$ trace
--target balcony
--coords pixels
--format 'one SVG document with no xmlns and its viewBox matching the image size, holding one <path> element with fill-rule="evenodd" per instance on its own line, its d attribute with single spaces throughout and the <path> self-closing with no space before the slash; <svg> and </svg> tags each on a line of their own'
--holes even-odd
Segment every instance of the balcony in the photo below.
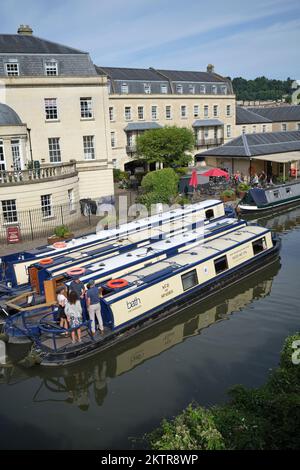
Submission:
<svg viewBox="0 0 300 470">
<path fill-rule="evenodd" d="M 218 146 L 223 144 L 224 143 L 224 139 L 222 136 L 221 138 L 217 138 L 203 139 L 196 139 L 196 143 L 195 145 L 197 149 L 202 148 L 207 148 L 211 146 Z"/>
<path fill-rule="evenodd" d="M 7 186 L 25 184 L 39 183 L 53 180 L 62 179 L 68 177 L 75 176 L 78 174 L 75 163 L 65 163 L 67 164 L 62 164 L 42 167 L 34 169 L 21 171 L 0 171 L 0 186 Z"/>
<path fill-rule="evenodd" d="M 133 145 L 127 145 L 126 148 L 126 152 L 127 154 L 131 154 L 135 153 L 137 149 L 136 144 L 131 144 Z"/>
</svg>

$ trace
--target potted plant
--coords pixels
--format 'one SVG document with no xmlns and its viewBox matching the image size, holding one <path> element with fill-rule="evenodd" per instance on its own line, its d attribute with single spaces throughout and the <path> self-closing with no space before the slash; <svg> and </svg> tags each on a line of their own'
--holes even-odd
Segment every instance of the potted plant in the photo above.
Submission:
<svg viewBox="0 0 300 470">
<path fill-rule="evenodd" d="M 245 196 L 246 192 L 252 187 L 246 183 L 242 182 L 238 185 L 237 189 L 237 193 L 241 199 Z"/>
<path fill-rule="evenodd" d="M 116 216 L 112 214 L 107 214 L 102 220 L 101 218 L 101 222 L 103 225 L 104 230 L 108 230 L 110 228 L 115 228 L 116 226 Z"/>
<path fill-rule="evenodd" d="M 74 234 L 70 232 L 70 231 L 68 227 L 64 225 L 59 225 L 61 226 L 57 226 L 54 230 L 54 234 L 49 237 L 48 238 L 48 244 L 53 244 L 57 242 L 68 240 L 73 238 L 74 236 Z"/>
<path fill-rule="evenodd" d="M 234 190 L 230 189 L 227 189 L 221 193 L 221 199 L 223 202 L 234 201 L 236 199 L 236 195 Z"/>
</svg>

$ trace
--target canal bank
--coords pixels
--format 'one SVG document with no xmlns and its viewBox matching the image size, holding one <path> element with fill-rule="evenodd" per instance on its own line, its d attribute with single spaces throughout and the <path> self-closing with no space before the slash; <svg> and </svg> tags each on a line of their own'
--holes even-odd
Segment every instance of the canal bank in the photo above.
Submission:
<svg viewBox="0 0 300 470">
<path fill-rule="evenodd" d="M 170 418 L 177 414 L 193 400 L 206 407 L 228 401 L 227 389 L 238 383 L 252 388 L 264 384 L 270 368 L 276 367 L 284 338 L 299 328 L 299 318 L 298 307 L 300 299 L 298 275 L 298 260 L 295 254 L 299 251 L 300 233 L 300 208 L 263 219 L 259 222 L 281 233 L 282 239 L 281 262 L 272 266 L 257 276 L 227 290 L 207 303 L 194 306 L 177 319 L 168 320 L 145 335 L 134 338 L 123 345 L 72 368 L 59 369 L 55 374 L 42 372 L 39 368 L 26 370 L 11 362 L 1 367 L 0 400 L 1 448 L 82 448 L 111 449 L 141 447 L 140 436 L 158 426 L 163 417 Z M 9 351 L 10 355 L 22 357 L 22 351 L 14 348 Z"/>
</svg>

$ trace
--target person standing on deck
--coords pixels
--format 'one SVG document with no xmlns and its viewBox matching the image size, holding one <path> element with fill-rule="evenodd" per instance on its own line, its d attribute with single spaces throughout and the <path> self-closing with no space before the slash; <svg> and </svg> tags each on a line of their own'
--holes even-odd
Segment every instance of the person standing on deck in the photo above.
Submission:
<svg viewBox="0 0 300 470">
<path fill-rule="evenodd" d="M 95 281 L 91 279 L 90 283 L 90 287 L 88 291 L 86 292 L 87 306 L 89 314 L 90 319 L 92 322 L 91 327 L 93 336 L 94 335 L 95 335 L 96 330 L 95 317 L 95 315 L 98 321 L 100 333 L 103 334 L 104 331 L 102 318 L 101 313 L 99 293 L 99 288 L 95 286 Z"/>
<path fill-rule="evenodd" d="M 82 322 L 82 312 L 81 303 L 75 291 L 70 291 L 68 298 L 68 302 L 65 307 L 65 313 L 71 328 L 73 329 L 71 333 L 72 339 L 72 343 L 76 343 L 76 334 L 77 332 L 78 342 L 81 342 L 81 331 L 80 326 Z"/>
<path fill-rule="evenodd" d="M 81 278 L 75 278 L 70 284 L 69 290 L 70 292 L 74 292 L 76 293 L 81 304 L 83 320 L 86 321 L 88 320 L 88 315 L 85 296 L 85 291 L 86 291 L 84 283 L 79 279 Z"/>
</svg>

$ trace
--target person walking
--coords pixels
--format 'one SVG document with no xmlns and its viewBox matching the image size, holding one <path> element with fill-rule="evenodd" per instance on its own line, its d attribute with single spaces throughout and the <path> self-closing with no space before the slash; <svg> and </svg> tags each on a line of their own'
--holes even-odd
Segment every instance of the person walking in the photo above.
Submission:
<svg viewBox="0 0 300 470">
<path fill-rule="evenodd" d="M 70 291 L 68 298 L 68 302 L 65 307 L 65 313 L 71 328 L 73 329 L 71 333 L 72 339 L 72 343 L 76 343 L 76 334 L 77 332 L 78 342 L 81 342 L 81 331 L 80 326 L 82 322 L 82 312 L 81 303 L 75 291 Z"/>
<path fill-rule="evenodd" d="M 100 300 L 99 296 L 100 296 L 99 288 L 95 286 L 95 280 L 89 281 L 90 287 L 86 294 L 87 306 L 89 315 L 91 322 L 92 335 L 94 336 L 96 331 L 95 316 L 98 321 L 98 326 L 101 334 L 103 334 L 104 330 L 102 318 L 101 313 Z"/>
</svg>

